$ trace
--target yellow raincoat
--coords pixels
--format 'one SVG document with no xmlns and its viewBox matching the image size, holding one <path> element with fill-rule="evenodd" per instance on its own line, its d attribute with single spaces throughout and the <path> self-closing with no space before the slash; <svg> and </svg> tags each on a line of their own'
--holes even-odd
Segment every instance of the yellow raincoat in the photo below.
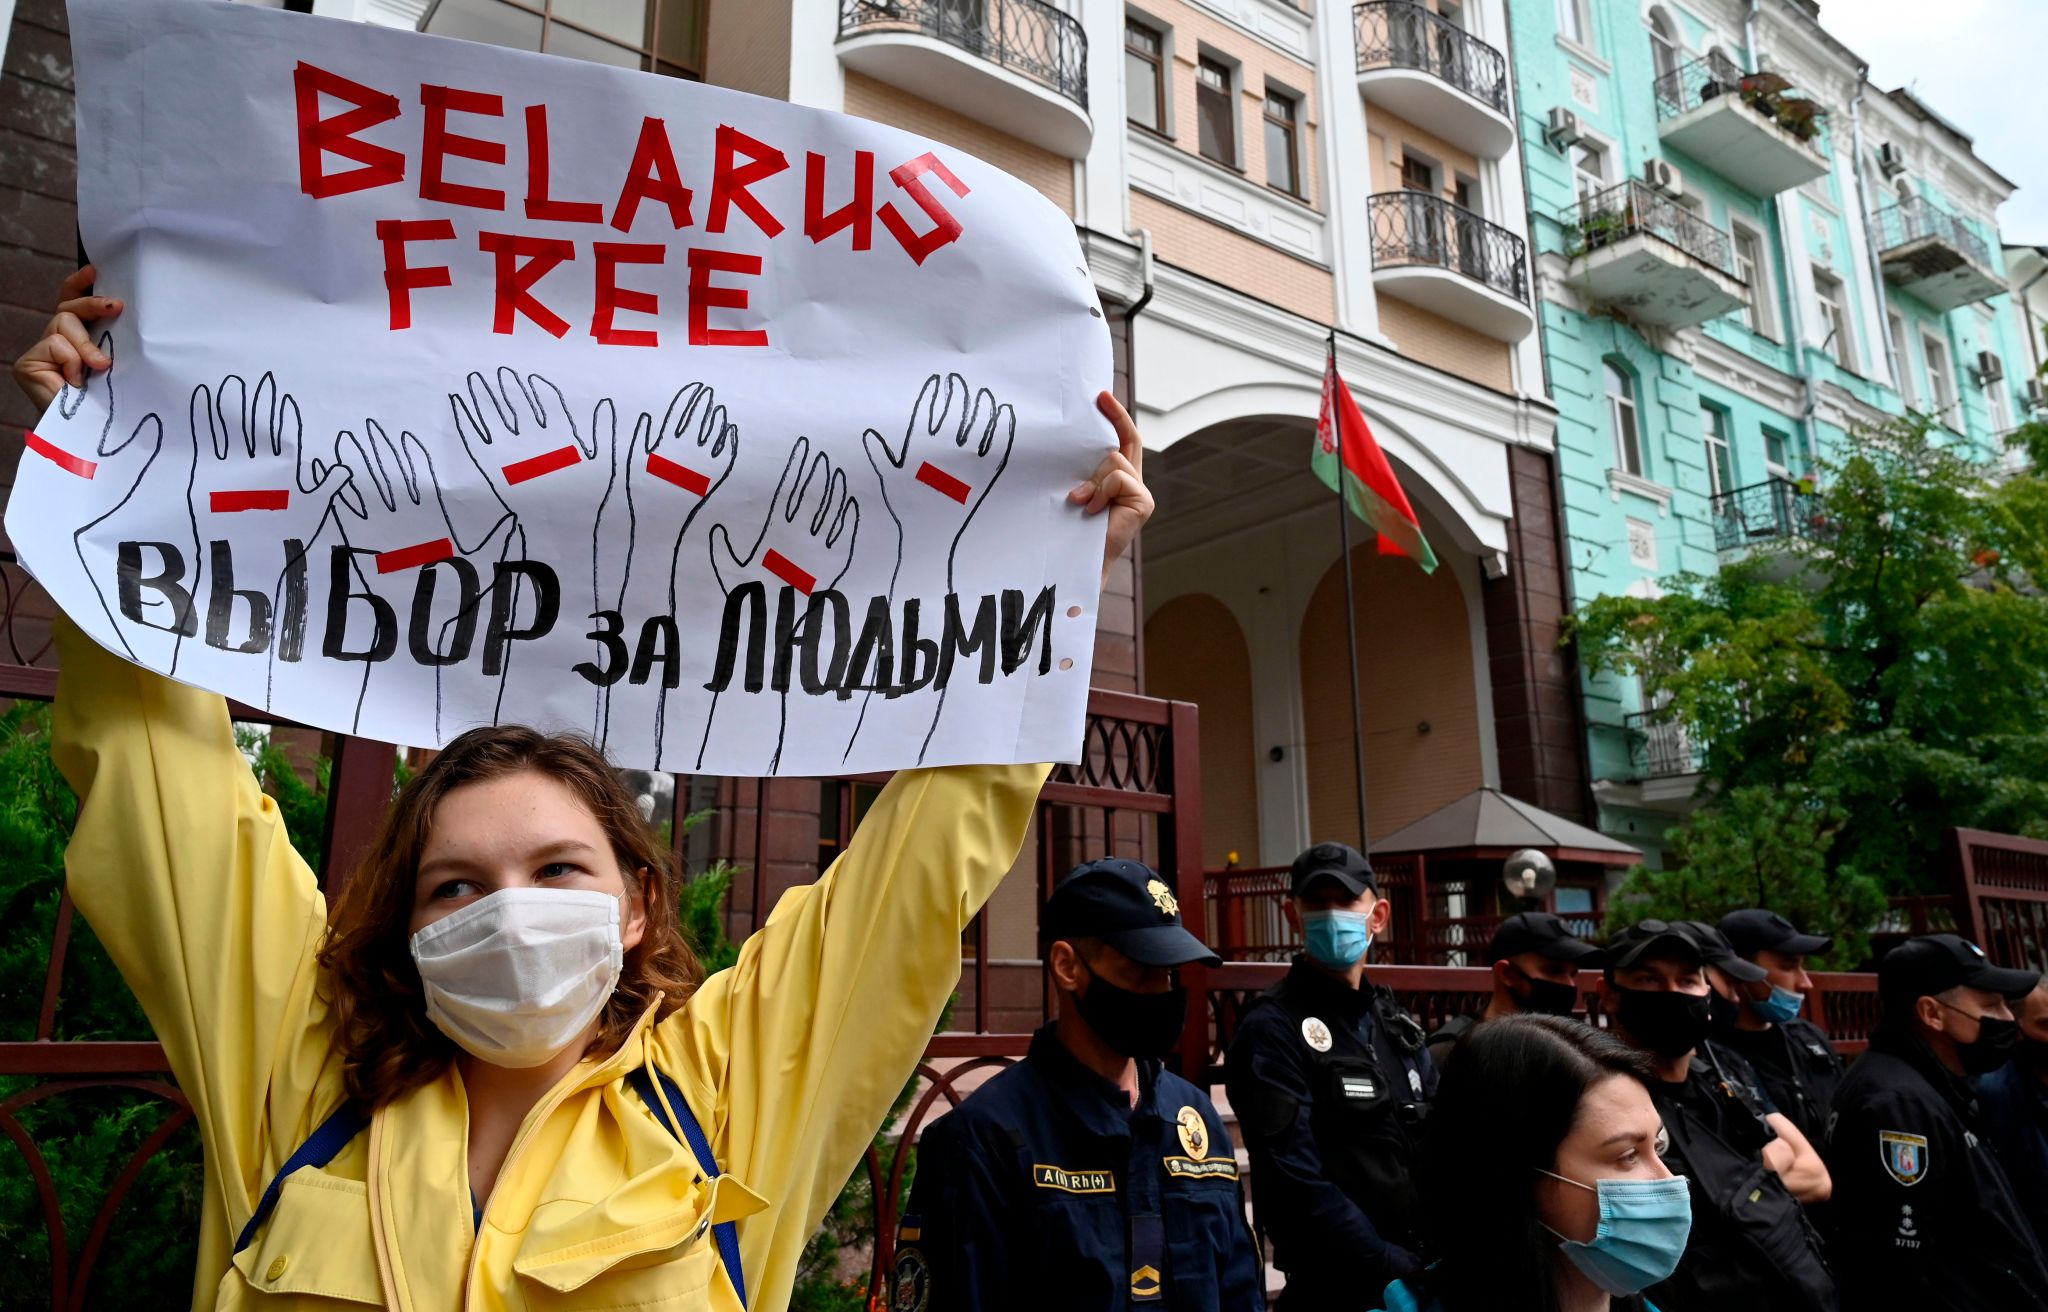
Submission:
<svg viewBox="0 0 2048 1312">
<path fill-rule="evenodd" d="M 199 1119 L 206 1167 L 195 1307 L 340 1309 L 377 1304 L 413 1312 L 453 1309 L 738 1309 L 708 1227 L 736 1219 L 748 1302 L 758 1311 L 786 1305 L 800 1253 L 914 1067 L 958 974 L 960 931 L 1015 861 L 1046 767 L 959 768 L 899 772 L 867 814 L 852 845 L 815 885 L 789 892 L 731 969 L 713 975 L 682 1009 L 657 1024 L 648 1015 L 616 1055 L 580 1064 L 528 1113 L 473 1235 L 466 1160 L 467 1101 L 455 1070 L 377 1111 L 370 1126 L 325 1168 L 296 1171 L 252 1245 L 230 1258 L 231 1244 L 278 1168 L 340 1102 L 342 1073 L 314 956 L 325 929 L 325 900 L 236 747 L 223 700 L 121 662 L 63 623 L 55 752 L 82 805 L 66 860 L 70 892 L 141 1002 Z M 625 1074 L 650 1061 L 679 1083 L 726 1175 L 706 1181 L 688 1151 L 624 1084 Z"/>
</svg>

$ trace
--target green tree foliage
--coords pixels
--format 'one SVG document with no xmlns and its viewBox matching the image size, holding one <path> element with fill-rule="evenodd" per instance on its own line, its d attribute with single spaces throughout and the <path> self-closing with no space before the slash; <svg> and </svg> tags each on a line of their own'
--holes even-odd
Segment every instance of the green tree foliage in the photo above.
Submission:
<svg viewBox="0 0 2048 1312">
<path fill-rule="evenodd" d="M 1679 575 L 1661 598 L 1603 597 L 1582 608 L 1574 630 L 1588 669 L 1641 676 L 1649 694 L 1705 748 L 1702 808 L 1673 834 L 1686 874 L 1642 875 L 1630 886 L 1657 907 L 1690 906 L 1699 914 L 1758 901 L 1798 918 L 1794 905 L 1813 906 L 1812 921 L 1853 942 L 1871 924 L 1871 888 L 1888 895 L 1938 889 L 1941 833 L 1957 824 L 2048 837 L 2048 598 L 2048 484 L 2032 469 L 1997 479 L 1917 419 L 1850 436 L 1839 459 L 1822 463 L 1819 492 L 1794 504 L 1805 535 L 1781 538 L 1710 576 Z M 2048 455 L 2048 437 L 2035 426 L 2019 435 Z"/>
</svg>

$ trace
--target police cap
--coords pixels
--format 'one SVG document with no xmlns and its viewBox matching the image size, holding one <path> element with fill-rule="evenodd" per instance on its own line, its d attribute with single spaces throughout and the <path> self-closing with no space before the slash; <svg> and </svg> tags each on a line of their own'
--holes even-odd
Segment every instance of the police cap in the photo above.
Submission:
<svg viewBox="0 0 2048 1312">
<path fill-rule="evenodd" d="M 1606 972 L 1611 980 L 1615 971 L 1629 968 L 1650 956 L 1673 956 L 1697 964 L 1705 964 L 1705 955 L 1699 943 L 1683 926 L 1658 919 L 1644 919 L 1617 931 L 1608 938 L 1604 946 Z"/>
<path fill-rule="evenodd" d="M 1377 895 L 1379 891 L 1377 880 L 1368 858 L 1358 850 L 1342 843 L 1328 842 L 1317 844 L 1303 852 L 1296 858 L 1291 867 L 1291 894 L 1296 897 L 1303 896 L 1312 885 L 1325 879 L 1338 883 L 1353 899 L 1369 891 Z"/>
<path fill-rule="evenodd" d="M 1700 921 L 1678 921 L 1679 927 L 1694 938 L 1706 963 L 1745 983 L 1757 983 L 1768 978 L 1768 971 L 1739 955 L 1727 937 L 1716 926 Z"/>
<path fill-rule="evenodd" d="M 1046 903 L 1042 917 L 1047 940 L 1093 938 L 1144 966 L 1176 966 L 1198 961 L 1213 966 L 1221 959 L 1182 925 L 1177 902 L 1168 884 L 1153 870 L 1137 862 L 1116 858 L 1105 858 L 1080 866 L 1065 876 Z"/>
<path fill-rule="evenodd" d="M 1912 938 L 1889 951 L 1878 965 L 1879 995 L 1889 1008 L 1909 1004 L 1918 997 L 1937 995 L 1959 986 L 1979 988 L 2014 999 L 2026 995 L 2041 979 L 2037 972 L 1999 967 L 1992 963 L 1979 946 L 1954 934 L 1935 934 Z"/>
<path fill-rule="evenodd" d="M 1573 936 L 1564 920 L 1548 912 L 1523 912 L 1504 918 L 1489 942 L 1484 960 L 1488 964 L 1525 953 L 1536 953 L 1550 960 L 1580 966 L 1592 967 L 1600 964 L 1601 950 Z"/>
<path fill-rule="evenodd" d="M 1827 951 L 1833 945 L 1830 937 L 1802 933 L 1790 920 L 1779 913 L 1763 909 L 1744 909 L 1728 913 L 1719 922 L 1718 928 L 1739 955 L 1751 959 L 1760 951 L 1771 951 L 1792 955 L 1810 955 Z"/>
</svg>

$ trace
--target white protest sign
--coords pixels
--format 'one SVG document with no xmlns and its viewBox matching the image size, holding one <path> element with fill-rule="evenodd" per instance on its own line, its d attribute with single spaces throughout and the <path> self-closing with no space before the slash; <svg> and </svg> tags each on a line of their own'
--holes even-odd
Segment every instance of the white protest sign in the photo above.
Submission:
<svg viewBox="0 0 2048 1312">
<path fill-rule="evenodd" d="M 108 329 L 113 368 L 61 396 L 32 433 L 6 520 L 23 562 L 95 641 L 148 667 L 325 728 L 433 746 L 478 723 L 520 722 L 589 733 L 622 764 L 733 774 L 809 774 L 952 763 L 1075 759 L 1088 687 L 1104 527 L 1064 500 L 1115 441 L 1093 398 L 1111 379 L 1107 330 L 1069 218 L 1027 186 L 969 155 L 877 123 L 652 75 L 212 0 L 73 0 L 82 232 L 105 293 L 129 305 Z"/>
</svg>

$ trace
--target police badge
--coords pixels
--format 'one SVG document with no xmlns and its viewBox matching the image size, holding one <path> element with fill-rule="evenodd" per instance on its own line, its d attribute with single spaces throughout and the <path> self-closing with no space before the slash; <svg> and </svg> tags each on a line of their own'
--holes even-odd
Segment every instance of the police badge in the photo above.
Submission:
<svg viewBox="0 0 2048 1312">
<path fill-rule="evenodd" d="M 1925 1137 L 1892 1131 L 1879 1131 L 1881 1157 L 1887 1171 L 1901 1186 L 1913 1186 L 1924 1178 L 1928 1165 L 1928 1141 Z"/>
<path fill-rule="evenodd" d="M 1206 1121 L 1198 1110 L 1191 1106 L 1183 1106 L 1177 1114 L 1176 1124 L 1179 1140 L 1189 1158 L 1199 1161 L 1206 1157 L 1209 1140 Z"/>
</svg>

